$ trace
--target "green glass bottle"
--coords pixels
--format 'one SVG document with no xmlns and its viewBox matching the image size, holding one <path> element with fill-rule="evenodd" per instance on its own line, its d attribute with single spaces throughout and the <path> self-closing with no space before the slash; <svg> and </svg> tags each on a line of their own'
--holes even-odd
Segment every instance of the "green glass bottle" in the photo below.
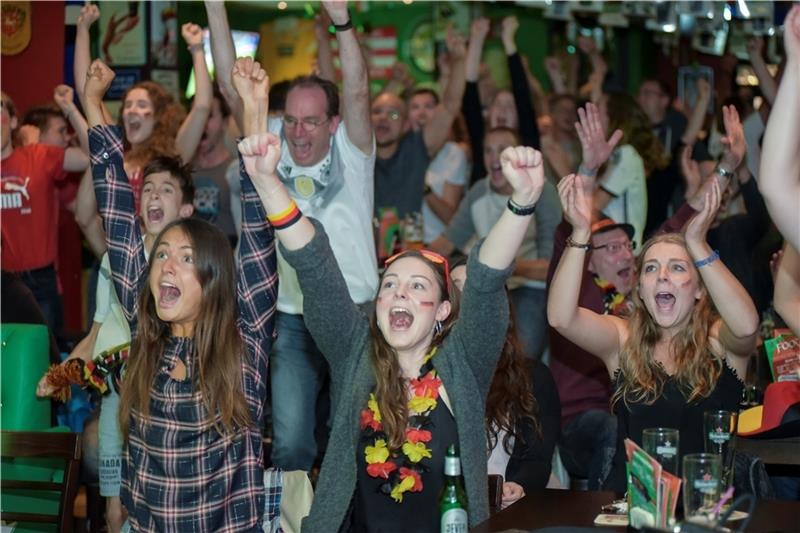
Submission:
<svg viewBox="0 0 800 533">
<path fill-rule="evenodd" d="M 468 502 L 461 473 L 460 459 L 454 447 L 451 443 L 447 451 L 444 467 L 445 483 L 439 499 L 440 519 L 440 533 L 468 533 Z"/>
</svg>

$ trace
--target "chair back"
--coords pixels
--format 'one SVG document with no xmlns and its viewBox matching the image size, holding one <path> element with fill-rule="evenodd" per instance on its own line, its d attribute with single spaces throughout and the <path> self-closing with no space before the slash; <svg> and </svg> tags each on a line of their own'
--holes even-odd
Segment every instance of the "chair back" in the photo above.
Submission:
<svg viewBox="0 0 800 533">
<path fill-rule="evenodd" d="M 74 433 L 29 432 L 2 431 L 1 454 L 4 460 L 25 459 L 57 459 L 63 461 L 64 465 L 63 475 L 60 482 L 51 480 L 11 479 L 4 475 L 0 484 L 3 494 L 3 508 L 0 512 L 1 519 L 8 522 L 27 522 L 56 524 L 58 532 L 69 533 L 73 532 L 73 502 L 75 498 L 80 472 L 80 459 L 81 455 L 80 434 Z M 57 515 L 31 512 L 19 512 L 5 509 L 11 499 L 10 490 L 19 495 L 59 494 Z"/>
<path fill-rule="evenodd" d="M 49 367 L 50 338 L 47 326 L 32 324 L 16 324 L 4 323 L 0 328 L 2 355 L 0 359 L 2 375 L 2 384 L 0 388 L 0 429 L 16 431 L 37 431 L 51 427 L 51 413 L 50 400 L 36 398 L 36 387 L 39 380 L 45 373 Z"/>
</svg>

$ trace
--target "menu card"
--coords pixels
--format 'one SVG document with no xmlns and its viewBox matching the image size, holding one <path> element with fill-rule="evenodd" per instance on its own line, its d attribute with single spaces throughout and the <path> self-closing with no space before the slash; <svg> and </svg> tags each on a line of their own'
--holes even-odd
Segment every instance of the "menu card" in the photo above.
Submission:
<svg viewBox="0 0 800 533">
<path fill-rule="evenodd" d="M 681 479 L 664 470 L 662 465 L 630 439 L 625 439 L 628 505 L 629 523 L 631 527 L 638 528 L 646 526 L 664 528 L 674 523 L 676 508 L 680 490 Z"/>
</svg>

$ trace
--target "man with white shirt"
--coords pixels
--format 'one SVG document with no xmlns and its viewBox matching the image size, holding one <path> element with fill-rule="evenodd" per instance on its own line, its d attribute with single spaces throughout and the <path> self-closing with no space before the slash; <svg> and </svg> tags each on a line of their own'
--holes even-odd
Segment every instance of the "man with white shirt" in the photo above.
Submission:
<svg viewBox="0 0 800 533">
<path fill-rule="evenodd" d="M 342 64 L 344 102 L 340 111 L 338 90 L 334 84 L 315 76 L 305 76 L 295 79 L 288 90 L 284 117 L 270 119 L 269 130 L 281 137 L 281 159 L 278 165 L 279 175 L 302 212 L 317 219 L 324 225 L 353 300 L 358 304 L 372 302 L 378 285 L 377 266 L 372 229 L 375 153 L 375 144 L 371 126 L 367 68 L 344 2 L 323 2 L 335 28 Z M 311 470 L 317 453 L 314 430 L 317 398 L 327 372 L 327 364 L 305 326 L 302 313 L 302 295 L 294 270 L 278 255 L 279 289 L 277 325 L 277 336 L 270 355 L 273 432 L 272 465 L 288 470 Z M 219 68 L 221 89 L 226 98 L 237 93 L 229 85 L 233 58 L 232 46 L 228 49 L 229 32 L 224 7 L 216 2 L 206 2 L 212 34 L 212 52 Z M 234 101 L 231 107 L 236 110 L 241 107 Z"/>
</svg>

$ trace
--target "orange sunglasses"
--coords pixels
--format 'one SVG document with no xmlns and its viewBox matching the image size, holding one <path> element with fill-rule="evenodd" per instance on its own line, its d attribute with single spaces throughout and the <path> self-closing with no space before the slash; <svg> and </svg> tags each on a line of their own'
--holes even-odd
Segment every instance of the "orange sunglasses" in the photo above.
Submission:
<svg viewBox="0 0 800 533">
<path fill-rule="evenodd" d="M 384 269 L 396 260 L 412 252 L 417 252 L 426 259 L 436 264 L 443 265 L 444 267 L 444 274 L 445 288 L 449 293 L 449 264 L 447 259 L 443 256 L 435 252 L 425 249 L 416 249 L 412 250 L 406 250 L 393 255 L 385 260 L 384 265 Z"/>
</svg>

